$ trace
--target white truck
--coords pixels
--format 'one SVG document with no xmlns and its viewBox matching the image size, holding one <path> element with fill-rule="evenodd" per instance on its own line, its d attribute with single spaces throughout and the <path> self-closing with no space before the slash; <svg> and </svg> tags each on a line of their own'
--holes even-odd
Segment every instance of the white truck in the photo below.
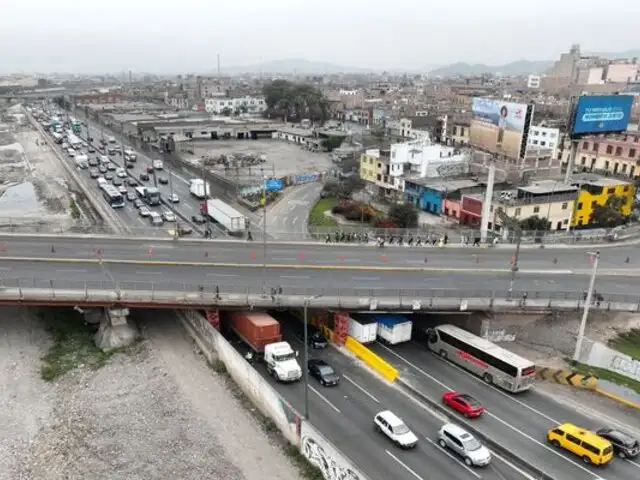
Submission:
<svg viewBox="0 0 640 480">
<path fill-rule="evenodd" d="M 89 168 L 88 167 L 88 156 L 84 154 L 80 154 L 82 155 L 76 155 L 74 158 L 77 167 L 83 169 Z"/>
<path fill-rule="evenodd" d="M 190 184 L 190 191 L 191 195 L 198 199 L 203 200 L 210 196 L 210 189 L 208 183 L 201 179 L 191 179 Z"/>
<path fill-rule="evenodd" d="M 125 161 L 129 161 L 134 162 L 137 160 L 137 156 L 136 152 L 132 149 L 128 147 L 124 149 L 124 157 Z"/>
<path fill-rule="evenodd" d="M 201 206 L 201 213 L 208 216 L 212 221 L 218 224 L 226 230 L 230 235 L 242 235 L 248 224 L 248 219 L 232 207 L 221 200 L 216 198 L 208 200 Z"/>
<path fill-rule="evenodd" d="M 278 380 L 284 382 L 294 382 L 299 380 L 302 376 L 301 368 L 297 361 L 297 354 L 293 350 L 288 342 L 282 341 L 265 345 L 264 350 L 264 359 L 267 367 L 267 371 Z"/>
<path fill-rule="evenodd" d="M 152 161 L 152 167 L 156 170 L 163 170 L 163 164 L 162 160 L 156 159 Z"/>
<path fill-rule="evenodd" d="M 116 142 L 116 141 L 115 137 L 111 136 L 110 135 L 107 139 L 108 143 L 113 144 L 117 143 Z"/>
<path fill-rule="evenodd" d="M 412 333 L 412 321 L 403 315 L 393 314 L 381 314 L 372 316 L 377 320 L 378 330 L 377 335 L 385 344 L 394 345 L 410 341 Z"/>
<path fill-rule="evenodd" d="M 350 316 L 349 320 L 348 331 L 349 336 L 363 344 L 374 342 L 377 338 L 378 332 L 378 324 L 375 318 L 370 315 L 363 315 L 355 317 Z"/>
</svg>

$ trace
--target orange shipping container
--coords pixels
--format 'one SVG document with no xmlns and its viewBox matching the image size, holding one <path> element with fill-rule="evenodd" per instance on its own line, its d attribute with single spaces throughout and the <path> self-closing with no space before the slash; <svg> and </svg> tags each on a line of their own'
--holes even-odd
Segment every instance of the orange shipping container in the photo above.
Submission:
<svg viewBox="0 0 640 480">
<path fill-rule="evenodd" d="M 281 341 L 280 325 L 277 320 L 265 313 L 257 312 L 249 312 L 237 311 L 232 314 L 231 321 L 232 329 L 250 346 L 257 352 L 262 352 L 265 345 Z"/>
</svg>

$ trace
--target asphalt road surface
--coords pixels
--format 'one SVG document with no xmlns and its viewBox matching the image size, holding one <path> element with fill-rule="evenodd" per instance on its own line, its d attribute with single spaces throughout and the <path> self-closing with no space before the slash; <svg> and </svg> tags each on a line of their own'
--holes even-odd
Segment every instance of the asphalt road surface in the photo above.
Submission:
<svg viewBox="0 0 640 480">
<path fill-rule="evenodd" d="M 584 465 L 580 459 L 566 452 L 555 449 L 546 443 L 546 431 L 559 423 L 569 422 L 590 429 L 595 429 L 605 426 L 624 429 L 624 426 L 606 424 L 606 420 L 588 417 L 533 390 L 517 395 L 511 395 L 485 383 L 480 379 L 431 353 L 417 340 L 390 348 L 377 342 L 369 346 L 374 352 L 399 369 L 401 376 L 431 398 L 439 399 L 443 391 L 454 390 L 472 394 L 484 404 L 487 410 L 484 416 L 473 424 L 480 430 L 503 443 L 520 457 L 535 464 L 552 477 L 561 480 L 586 480 L 590 479 L 613 480 L 627 480 L 640 477 L 640 461 L 616 458 L 604 470 Z"/>
<path fill-rule="evenodd" d="M 446 421 L 402 393 L 396 387 L 378 380 L 350 358 L 331 347 L 324 350 L 311 351 L 310 358 L 321 358 L 331 364 L 341 376 L 340 386 L 325 388 L 310 377 L 309 406 L 309 418 L 315 427 L 350 458 L 371 480 L 415 480 L 450 479 L 523 480 L 528 478 L 502 458 L 494 455 L 492 464 L 485 468 L 467 468 L 461 460 L 437 446 L 437 431 Z M 389 408 L 402 418 L 419 438 L 419 443 L 414 450 L 405 451 L 397 448 L 384 437 L 373 430 L 373 418 L 376 413 Z M 256 368 L 273 387 L 299 412 L 304 412 L 304 383 L 280 384 L 271 378 L 262 364 L 257 364 Z M 284 339 L 290 342 L 294 348 L 302 351 L 303 345 L 287 327 L 287 322 L 297 322 L 289 314 L 276 314 L 276 318 L 284 321 Z M 236 340 L 235 345 L 242 352 L 246 351 L 240 342 Z"/>
<path fill-rule="evenodd" d="M 322 185 L 318 183 L 313 183 L 295 187 L 282 199 L 267 212 L 267 232 L 272 237 L 285 240 L 288 235 L 297 240 L 303 239 L 308 236 L 308 216 L 311 209 L 319 197 L 322 189 Z"/>
</svg>

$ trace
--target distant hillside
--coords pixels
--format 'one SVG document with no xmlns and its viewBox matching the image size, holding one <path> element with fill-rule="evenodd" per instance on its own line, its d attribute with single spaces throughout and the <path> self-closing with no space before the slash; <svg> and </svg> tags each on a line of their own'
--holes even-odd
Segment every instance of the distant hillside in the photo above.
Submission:
<svg viewBox="0 0 640 480">
<path fill-rule="evenodd" d="M 500 73 L 504 75 L 517 75 L 540 74 L 544 73 L 552 67 L 554 63 L 553 61 L 533 61 L 522 60 L 502 65 L 470 64 L 461 62 L 435 69 L 428 72 L 432 76 L 476 76 L 484 74 L 493 74 Z"/>
<path fill-rule="evenodd" d="M 318 62 L 301 59 L 285 59 L 281 60 L 271 61 L 253 65 L 222 67 L 222 72 L 226 74 L 256 73 L 289 74 L 305 75 L 322 74 L 357 73 L 370 73 L 376 70 L 350 66 L 341 66 L 326 62 Z"/>
</svg>

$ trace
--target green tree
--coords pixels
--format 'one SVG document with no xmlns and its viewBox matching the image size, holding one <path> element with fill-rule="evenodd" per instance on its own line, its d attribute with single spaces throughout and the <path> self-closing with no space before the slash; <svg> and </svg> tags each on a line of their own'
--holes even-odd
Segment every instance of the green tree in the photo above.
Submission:
<svg viewBox="0 0 640 480">
<path fill-rule="evenodd" d="M 312 86 L 305 84 L 299 84 L 284 80 L 275 80 L 264 87 L 263 92 L 267 106 L 266 115 L 269 117 L 278 117 L 287 120 L 300 121 L 306 118 L 323 123 L 328 117 L 328 103 L 322 92 Z"/>
<path fill-rule="evenodd" d="M 232 113 L 232 109 L 228 107 L 225 107 L 221 112 L 222 115 L 225 116 L 230 116 Z"/>
<path fill-rule="evenodd" d="M 81 217 L 81 213 L 77 204 L 75 200 L 71 198 L 70 205 L 70 213 L 71 217 L 75 220 L 79 219 Z"/>
<path fill-rule="evenodd" d="M 590 224 L 594 226 L 609 228 L 621 225 L 626 222 L 626 217 L 623 215 L 622 210 L 627 201 L 626 197 L 612 195 L 607 200 L 606 205 L 596 205 L 593 209 L 593 216 Z"/>
<path fill-rule="evenodd" d="M 339 148 L 343 142 L 344 137 L 336 135 L 332 135 L 323 140 L 322 143 L 323 148 L 328 152 L 330 152 L 337 148 Z"/>
<path fill-rule="evenodd" d="M 537 215 L 534 215 L 520 221 L 520 226 L 523 230 L 528 231 L 543 231 L 547 230 L 549 226 L 548 224 L 548 220 Z"/>
<path fill-rule="evenodd" d="M 388 216 L 398 228 L 413 228 L 417 227 L 419 215 L 416 207 L 410 203 L 397 203 L 392 205 L 389 211 Z"/>
</svg>

